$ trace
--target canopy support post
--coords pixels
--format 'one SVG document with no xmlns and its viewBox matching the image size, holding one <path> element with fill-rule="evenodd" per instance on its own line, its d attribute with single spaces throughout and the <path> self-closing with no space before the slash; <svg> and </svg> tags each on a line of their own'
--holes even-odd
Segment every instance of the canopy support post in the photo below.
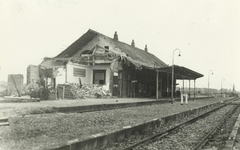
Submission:
<svg viewBox="0 0 240 150">
<path fill-rule="evenodd" d="M 185 93 L 184 90 L 184 77 L 183 80 L 183 93 Z"/>
<path fill-rule="evenodd" d="M 194 99 L 195 97 L 195 82 L 196 80 L 194 78 Z"/>
<path fill-rule="evenodd" d="M 191 80 L 189 78 L 189 98 L 190 96 L 190 82 Z"/>
<path fill-rule="evenodd" d="M 169 73 L 167 71 L 167 97 L 168 99 L 169 91 Z"/>
<path fill-rule="evenodd" d="M 157 72 L 156 75 L 156 98 L 158 101 L 158 70 L 155 72 Z"/>
</svg>

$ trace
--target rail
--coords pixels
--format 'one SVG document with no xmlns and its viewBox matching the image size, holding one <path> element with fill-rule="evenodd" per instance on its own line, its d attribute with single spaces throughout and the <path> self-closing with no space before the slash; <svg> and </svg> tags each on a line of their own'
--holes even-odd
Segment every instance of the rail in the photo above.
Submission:
<svg viewBox="0 0 240 150">
<path fill-rule="evenodd" d="M 214 109 L 203 114 L 196 117 L 185 122 L 180 124 L 165 131 L 154 135 L 150 137 L 137 142 L 138 143 L 135 143 L 131 145 L 126 148 L 122 149 L 125 150 L 132 150 L 132 149 L 137 147 L 138 146 L 143 144 L 156 138 L 162 138 L 168 135 L 174 131 L 178 129 L 183 126 L 190 124 L 208 115 L 213 112 L 218 110 L 223 107 L 229 105 L 227 104 L 231 104 L 234 101 L 238 100 L 238 98 L 235 98 Z M 235 111 L 236 107 L 234 107 L 234 109 Z M 199 144 L 199 148 L 200 146 L 202 144 Z M 229 111 L 232 112 L 233 110 Z"/>
</svg>

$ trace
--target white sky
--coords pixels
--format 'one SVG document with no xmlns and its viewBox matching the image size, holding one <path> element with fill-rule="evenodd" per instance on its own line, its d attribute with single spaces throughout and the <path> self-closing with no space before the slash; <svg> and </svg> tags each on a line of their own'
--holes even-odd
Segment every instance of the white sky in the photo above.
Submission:
<svg viewBox="0 0 240 150">
<path fill-rule="evenodd" d="M 77 39 L 89 29 L 92 29 L 108 36 L 113 37 L 114 32 L 117 31 L 120 41 L 130 44 L 134 38 L 136 47 L 143 48 L 147 43 L 149 51 L 166 63 L 171 65 L 173 50 L 177 48 L 181 49 L 181 57 L 178 57 L 178 52 L 176 51 L 174 57 L 175 64 L 189 68 L 204 75 L 204 77 L 196 80 L 196 87 L 207 87 L 209 70 L 213 70 L 214 74 L 210 76 L 210 88 L 221 89 L 221 80 L 224 88 L 231 88 L 235 83 L 235 90 L 240 90 L 240 0 L 214 0 L 201 0 L 197 1 L 183 0 L 118 0 L 114 1 L 110 0 L 50 0 L 0 0 L 0 61 L 1 71 L 0 80 L 7 81 L 7 74 L 23 74 L 26 82 L 26 69 L 29 64 L 38 65 L 44 57 L 54 57 Z M 184 84 L 188 86 L 188 81 Z"/>
</svg>

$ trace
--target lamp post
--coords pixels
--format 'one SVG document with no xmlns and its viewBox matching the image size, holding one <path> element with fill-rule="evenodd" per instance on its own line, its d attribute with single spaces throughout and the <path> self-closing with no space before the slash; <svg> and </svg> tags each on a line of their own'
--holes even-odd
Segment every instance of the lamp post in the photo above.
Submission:
<svg viewBox="0 0 240 150">
<path fill-rule="evenodd" d="M 173 95 L 174 87 L 173 89 L 174 83 L 174 52 L 177 50 L 179 51 L 179 55 L 177 56 L 182 56 L 180 54 L 180 50 L 178 49 L 176 49 L 173 51 L 172 60 L 172 81 L 171 94 L 171 103 L 173 103 Z"/>
<path fill-rule="evenodd" d="M 209 97 L 209 74 L 211 71 L 213 76 L 213 71 L 211 70 L 209 70 L 208 75 L 208 99 Z"/>
<path fill-rule="evenodd" d="M 221 98 L 222 96 L 222 82 L 226 80 L 223 78 L 222 77 L 221 84 Z"/>
</svg>

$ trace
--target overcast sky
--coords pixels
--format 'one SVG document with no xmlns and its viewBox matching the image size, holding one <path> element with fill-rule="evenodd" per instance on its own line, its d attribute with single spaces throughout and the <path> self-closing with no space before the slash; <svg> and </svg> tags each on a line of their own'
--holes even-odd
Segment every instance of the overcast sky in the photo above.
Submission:
<svg viewBox="0 0 240 150">
<path fill-rule="evenodd" d="M 174 59 L 175 64 L 189 68 L 204 75 L 204 77 L 196 80 L 196 87 L 207 87 L 209 70 L 213 70 L 214 75 L 210 75 L 210 88 L 215 88 L 220 89 L 223 82 L 223 88 L 231 89 L 234 83 L 236 90 L 240 91 L 240 0 L 214 0 L 201 0 L 197 1 L 183 0 L 114 0 L 84 0 L 86 1 L 68 0 L 1 0 L 0 3 L 0 62 L 1 70 L 0 80 L 7 81 L 7 74 L 23 74 L 26 82 L 26 70 L 28 65 L 32 64 L 37 65 L 42 61 L 44 57 L 54 57 L 66 48 L 89 29 L 92 29 L 108 36 L 112 37 L 117 30 L 120 41 L 130 44 L 134 38 L 136 47 L 143 48 L 147 43 L 150 54 L 151 52 L 167 64 L 172 65 L 173 50 L 177 48 L 181 50 L 181 57 L 178 57 L 178 51 L 175 52 Z"/>
</svg>

